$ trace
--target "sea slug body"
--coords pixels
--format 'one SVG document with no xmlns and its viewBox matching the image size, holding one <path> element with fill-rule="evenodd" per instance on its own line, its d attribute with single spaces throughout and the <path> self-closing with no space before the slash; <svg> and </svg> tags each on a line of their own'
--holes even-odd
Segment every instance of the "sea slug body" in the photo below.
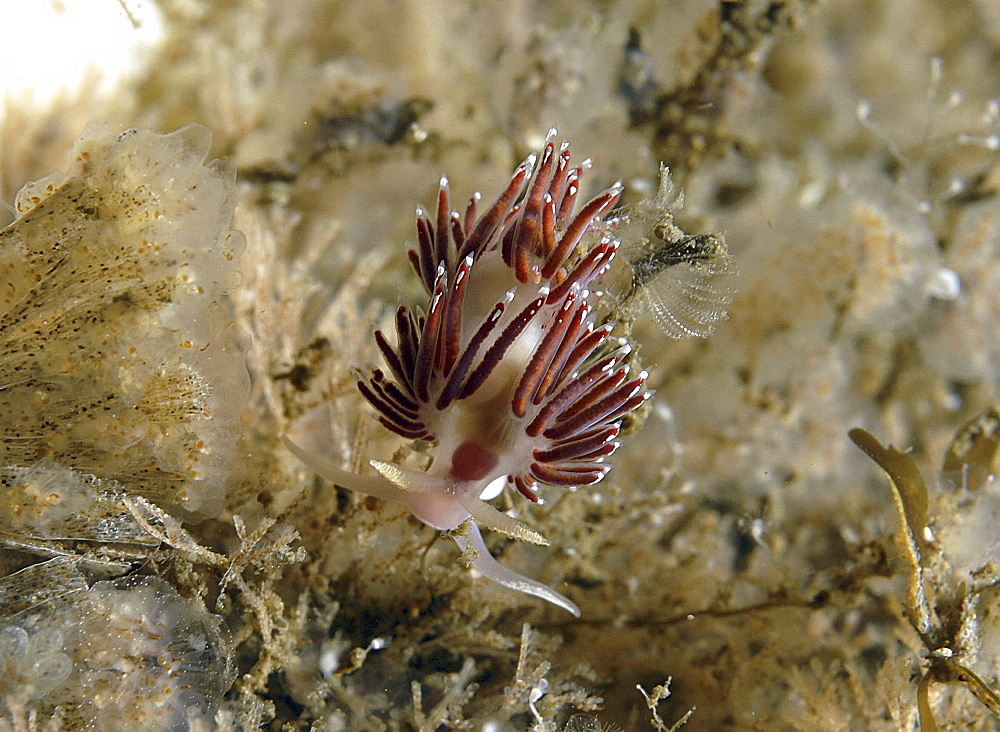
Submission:
<svg viewBox="0 0 1000 732">
<path fill-rule="evenodd" d="M 417 245 L 408 255 L 430 298 L 423 314 L 401 305 L 395 314 L 396 345 L 380 331 L 374 334 L 389 373 L 377 369 L 357 385 L 383 426 L 402 437 L 432 442 L 433 461 L 426 473 L 390 462 L 370 461 L 380 475 L 358 476 L 284 439 L 289 448 L 316 472 L 351 490 L 405 503 L 422 522 L 441 530 L 456 530 L 468 521 L 468 530 L 453 534 L 461 549 L 475 548 L 473 564 L 483 575 L 503 585 L 547 600 L 579 616 L 578 606 L 549 587 L 504 568 L 488 552 L 476 524 L 531 542 L 548 543 L 537 531 L 492 507 L 480 498 L 491 484 L 502 479 L 531 501 L 538 501 L 539 485 L 571 487 L 598 483 L 611 468 L 603 461 L 617 449 L 622 419 L 647 401 L 646 372 L 633 373 L 631 346 L 612 337 L 614 323 L 597 324 L 594 306 L 599 293 L 593 288 L 607 272 L 620 244 L 605 218 L 622 193 L 618 183 L 576 209 L 582 166 L 571 167 L 568 145 L 554 143 L 552 130 L 542 150 L 516 168 L 508 185 L 481 215 L 474 196 L 461 214 L 452 210 L 447 180 L 442 178 L 434 214 L 417 211 Z"/>
</svg>

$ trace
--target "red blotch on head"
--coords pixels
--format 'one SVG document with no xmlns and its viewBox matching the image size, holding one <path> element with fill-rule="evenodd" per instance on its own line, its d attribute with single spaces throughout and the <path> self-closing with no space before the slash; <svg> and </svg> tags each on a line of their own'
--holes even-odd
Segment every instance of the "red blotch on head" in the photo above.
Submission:
<svg viewBox="0 0 1000 732">
<path fill-rule="evenodd" d="M 494 453 L 472 442 L 465 442 L 456 449 L 452 457 L 451 475 L 460 480 L 469 481 L 483 479 L 497 463 L 498 458 Z"/>
</svg>

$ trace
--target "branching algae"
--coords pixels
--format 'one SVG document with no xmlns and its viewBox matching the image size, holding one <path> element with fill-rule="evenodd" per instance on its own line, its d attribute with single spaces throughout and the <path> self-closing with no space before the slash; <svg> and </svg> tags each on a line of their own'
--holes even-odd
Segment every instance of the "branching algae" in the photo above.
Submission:
<svg viewBox="0 0 1000 732">
<path fill-rule="evenodd" d="M 907 587 L 904 614 L 925 648 L 925 670 L 916 688 L 921 732 L 937 732 L 938 728 L 930 703 L 929 690 L 932 683 L 964 685 L 992 714 L 1000 719 L 1000 695 L 969 667 L 975 662 L 981 646 L 979 605 L 1000 581 L 994 525 L 998 508 L 997 482 L 991 472 L 997 452 L 1000 416 L 994 407 L 960 427 L 946 453 L 942 470 L 947 489 L 938 495 L 932 511 L 930 490 L 910 455 L 880 443 L 864 429 L 851 429 L 850 438 L 889 475 L 898 515 L 896 541 L 906 566 Z"/>
</svg>

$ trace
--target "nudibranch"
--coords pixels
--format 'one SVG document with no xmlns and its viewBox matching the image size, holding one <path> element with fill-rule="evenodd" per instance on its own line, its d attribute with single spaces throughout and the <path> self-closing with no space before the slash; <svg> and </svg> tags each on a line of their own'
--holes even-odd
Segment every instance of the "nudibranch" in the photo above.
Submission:
<svg viewBox="0 0 1000 732">
<path fill-rule="evenodd" d="M 349 489 L 406 504 L 417 518 L 435 529 L 448 530 L 481 574 L 507 587 L 537 596 L 579 615 L 577 605 L 545 585 L 507 569 L 489 554 L 477 524 L 519 539 L 547 545 L 540 533 L 482 500 L 494 485 L 507 483 L 530 501 L 537 502 L 539 485 L 567 487 L 597 484 L 611 468 L 603 461 L 616 450 L 623 418 L 647 401 L 646 372 L 633 373 L 631 345 L 613 337 L 614 322 L 597 323 L 595 304 L 601 293 L 594 288 L 606 274 L 620 244 L 607 217 L 623 190 L 617 183 L 577 209 L 580 179 L 587 165 L 571 166 L 568 144 L 556 145 L 551 131 L 542 150 L 517 167 L 507 187 L 480 216 L 475 196 L 461 213 L 452 210 L 447 179 L 442 178 L 433 215 L 418 209 L 416 247 L 408 255 L 430 298 L 423 313 L 401 305 L 395 313 L 395 345 L 379 330 L 373 335 L 389 372 L 376 369 L 357 385 L 385 428 L 407 439 L 429 441 L 433 462 L 425 472 L 389 462 L 370 461 L 379 475 L 359 476 L 286 440 L 287 446 L 315 472 Z"/>
</svg>

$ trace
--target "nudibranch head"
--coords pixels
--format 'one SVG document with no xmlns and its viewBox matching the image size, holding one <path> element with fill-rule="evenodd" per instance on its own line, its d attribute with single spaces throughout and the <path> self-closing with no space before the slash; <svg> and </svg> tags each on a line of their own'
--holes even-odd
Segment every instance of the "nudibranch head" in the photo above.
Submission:
<svg viewBox="0 0 1000 732">
<path fill-rule="evenodd" d="M 610 469 L 604 460 L 617 449 L 622 419 L 647 401 L 646 372 L 633 373 L 631 345 L 612 338 L 614 324 L 595 321 L 596 285 L 607 272 L 620 244 L 604 220 L 623 190 L 617 184 L 577 207 L 583 166 L 571 166 L 568 145 L 556 146 L 552 131 L 541 152 L 522 163 L 492 205 L 480 214 L 476 196 L 469 200 L 463 213 L 452 210 L 447 180 L 442 178 L 434 213 L 417 212 L 417 245 L 408 255 L 430 298 L 422 312 L 401 305 L 395 314 L 395 345 L 379 330 L 374 335 L 389 372 L 377 369 L 357 385 L 386 428 L 405 438 L 432 442 L 433 461 L 426 473 L 391 463 L 372 461 L 384 482 L 370 475 L 358 490 L 405 502 L 419 519 L 437 529 L 455 529 L 469 520 L 519 538 L 545 543 L 542 536 L 479 498 L 493 481 L 504 480 L 530 501 L 538 501 L 539 485 L 576 487 L 598 483 Z M 504 569 L 490 557 L 473 522 L 466 533 L 455 532 L 459 545 L 480 550 L 474 566 L 497 582 L 548 599 L 578 614 L 577 606 L 545 586 Z M 338 469 L 328 466 L 318 471 L 349 487 L 355 487 Z M 319 464 L 296 449 L 315 469 Z"/>
</svg>

